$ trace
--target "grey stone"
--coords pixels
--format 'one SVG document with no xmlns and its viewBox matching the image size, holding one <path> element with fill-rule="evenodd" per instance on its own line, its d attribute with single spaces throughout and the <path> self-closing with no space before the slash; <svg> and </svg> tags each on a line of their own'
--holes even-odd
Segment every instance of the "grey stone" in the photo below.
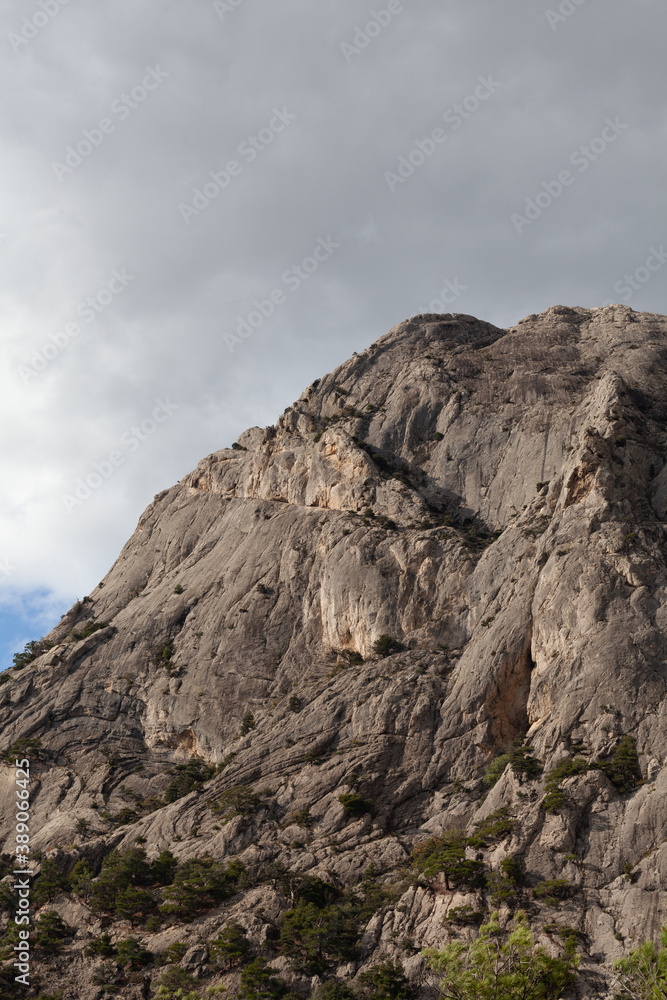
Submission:
<svg viewBox="0 0 667 1000">
<path fill-rule="evenodd" d="M 418 841 L 456 827 L 469 828 L 504 807 L 516 822 L 510 837 L 482 851 L 491 867 L 511 852 L 522 857 L 530 882 L 567 876 L 578 893 L 556 916 L 585 930 L 591 956 L 582 958 L 583 992 L 605 996 L 611 963 L 666 922 L 667 654 L 667 523 L 667 318 L 613 305 L 600 309 L 553 307 L 505 332 L 466 315 L 419 316 L 407 321 L 312 386 L 269 428 L 253 428 L 238 438 L 242 450 L 215 451 L 178 484 L 155 497 L 105 579 L 47 636 L 55 645 L 25 669 L 11 671 L 1 712 L 4 747 L 24 736 L 43 742 L 34 758 L 32 848 L 78 850 L 97 860 L 114 845 L 127 850 L 141 837 L 150 858 L 169 847 L 181 861 L 205 853 L 358 883 L 368 866 L 396 872 Z M 438 883 L 413 887 L 367 924 L 360 969 L 387 956 L 402 960 L 415 984 L 427 976 L 421 957 L 400 951 L 404 937 L 429 948 L 470 932 L 442 922 L 453 906 L 484 907 L 482 896 L 448 893 Z M 506 772 L 481 804 L 486 767 L 525 730 L 546 773 L 566 755 L 568 741 L 583 741 L 589 762 L 609 755 L 622 735 L 635 736 L 644 783 L 623 796 L 600 770 L 565 780 L 566 805 L 555 815 L 541 809 L 545 783 Z M 203 946 L 233 916 L 264 911 L 246 926 L 257 947 L 267 949 L 267 922 L 277 923 L 290 901 L 265 884 L 187 926 L 140 936 L 152 951 L 184 939 L 193 968 L 204 969 Z M 147 796 L 163 796 L 173 766 L 195 757 L 226 766 L 201 789 L 121 827 L 104 818 Z M 210 807 L 226 789 L 241 784 L 266 793 L 256 814 L 222 823 Z M 69 965 L 52 982 L 81 996 L 96 995 L 78 937 L 65 947 Z M 3 764 L 0 785 L 2 850 L 13 851 L 14 768 Z M 372 814 L 349 817 L 338 798 L 354 789 L 372 802 Z M 382 658 L 373 649 L 383 634 L 405 647 Z M 536 934 L 553 913 L 541 903 L 532 912 Z M 92 621 L 108 624 L 81 641 L 71 635 Z M 307 827 L 287 818 L 309 807 Z M 254 728 L 240 735 L 245 713 L 254 716 Z M 90 822 L 88 839 L 76 831 L 80 818 Z"/>
</svg>

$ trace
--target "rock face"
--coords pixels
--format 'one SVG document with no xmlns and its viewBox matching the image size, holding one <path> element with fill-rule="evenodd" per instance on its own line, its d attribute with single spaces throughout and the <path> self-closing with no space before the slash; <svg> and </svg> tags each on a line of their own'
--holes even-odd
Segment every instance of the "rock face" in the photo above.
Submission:
<svg viewBox="0 0 667 1000">
<path fill-rule="evenodd" d="M 240 859 L 252 875 L 238 894 L 189 923 L 110 924 L 113 940 L 134 936 L 156 955 L 178 940 L 189 949 L 180 964 L 204 984 L 239 976 L 208 963 L 207 943 L 234 916 L 244 925 L 254 948 L 304 997 L 313 985 L 274 945 L 290 899 L 283 882 L 261 878 L 262 867 L 273 864 L 350 888 L 367 872 L 397 891 L 366 920 L 355 958 L 320 973 L 348 979 L 384 958 L 400 960 L 416 988 L 425 989 L 429 976 L 419 950 L 471 932 L 443 919 L 455 907 L 494 908 L 487 891 L 448 891 L 441 881 L 404 877 L 414 845 L 446 830 L 474 826 L 501 809 L 513 821 L 509 833 L 486 840 L 477 853 L 491 874 L 509 854 L 521 860 L 526 879 L 513 904 L 527 909 L 533 931 L 554 955 L 562 951 L 555 924 L 580 930 L 579 997 L 611 995 L 610 965 L 667 922 L 667 643 L 667 318 L 612 305 L 599 309 L 554 307 L 505 331 L 464 315 L 422 315 L 406 321 L 305 391 L 273 427 L 249 429 L 233 447 L 209 455 L 181 483 L 155 497 L 107 577 L 46 637 L 52 645 L 23 669 L 11 669 L 2 690 L 3 750 L 24 738 L 42 742 L 19 756 L 32 757 L 31 847 L 66 873 L 82 857 L 96 870 L 105 852 L 143 845 L 150 861 L 167 848 L 178 858 Z M 80 894 L 64 893 L 47 902 L 75 931 L 55 958 L 36 950 L 32 982 L 63 990 L 63 998 L 102 996 L 93 978 L 103 959 L 83 956 L 84 945 L 109 921 Z M 545 773 L 577 754 L 587 765 L 561 780 L 558 810 L 544 810 L 545 780 L 507 768 L 490 791 L 484 772 L 524 732 Z M 195 758 L 223 767 L 201 786 L 158 808 L 175 767 Z M 2 851 L 14 854 L 14 760 L 0 766 Z M 210 805 L 239 784 L 263 793 L 261 804 L 224 822 Z M 125 973 L 120 995 L 146 997 L 164 969 Z M 624 787 L 608 762 L 634 739 L 639 769 Z M 372 812 L 351 816 L 338 797 L 353 792 L 372 802 Z M 567 879 L 563 902 L 532 891 L 541 881 Z"/>
</svg>

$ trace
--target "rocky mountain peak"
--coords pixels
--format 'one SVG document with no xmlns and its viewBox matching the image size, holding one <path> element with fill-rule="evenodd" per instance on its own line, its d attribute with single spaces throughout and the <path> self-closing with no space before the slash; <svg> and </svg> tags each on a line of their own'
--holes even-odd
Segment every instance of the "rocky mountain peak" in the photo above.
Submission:
<svg viewBox="0 0 667 1000">
<path fill-rule="evenodd" d="M 180 942 L 190 957 L 181 966 L 201 986 L 222 980 L 235 992 L 241 967 L 216 965 L 211 941 L 232 920 L 241 921 L 252 953 L 268 960 L 290 989 L 306 997 L 321 979 L 352 982 L 383 959 L 399 960 L 416 993 L 428 993 L 428 970 L 419 951 L 471 933 L 455 914 L 500 911 L 505 924 L 522 907 L 538 940 L 559 955 L 558 927 L 575 928 L 581 958 L 576 996 L 607 996 L 611 963 L 657 931 L 667 912 L 663 874 L 667 829 L 661 794 L 667 783 L 666 688 L 667 318 L 618 306 L 590 309 L 555 306 L 504 331 L 466 315 L 420 315 L 405 322 L 310 386 L 272 427 L 248 429 L 232 447 L 208 455 L 182 482 L 156 496 L 106 577 L 3 682 L 3 851 L 13 853 L 14 748 L 33 753 L 32 847 L 63 879 L 41 906 L 58 912 L 72 930 L 50 975 L 67 996 L 97 997 L 99 962 L 82 951 L 108 927 L 113 943 L 134 935 L 155 955 Z M 179 913 L 168 905 L 171 889 L 146 880 L 143 916 L 102 894 L 103 858 L 138 846 L 151 864 L 169 849 L 183 873 L 195 858 L 242 865 L 223 894 Z M 318 972 L 291 952 L 287 932 L 299 877 L 324 880 L 354 911 L 356 941 L 345 954 L 325 947 Z M 467 857 L 480 865 L 475 884 L 420 869 L 414 847 L 458 829 L 467 831 Z M 149 996 L 162 972 L 148 964 L 137 981 L 119 970 L 122 996 Z M 522 873 L 503 896 L 498 887 L 507 857 Z M 79 892 L 71 875 L 81 860 L 91 869 L 88 888 Z"/>
</svg>

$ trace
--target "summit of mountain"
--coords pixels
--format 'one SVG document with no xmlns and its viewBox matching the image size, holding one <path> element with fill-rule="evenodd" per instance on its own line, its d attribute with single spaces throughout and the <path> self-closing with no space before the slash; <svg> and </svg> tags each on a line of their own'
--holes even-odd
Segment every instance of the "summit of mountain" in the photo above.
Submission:
<svg viewBox="0 0 667 1000">
<path fill-rule="evenodd" d="M 243 924 L 255 953 L 269 960 L 291 990 L 306 996 L 316 984 L 285 945 L 285 915 L 296 900 L 288 879 L 320 878 L 336 893 L 369 895 L 369 870 L 381 895 L 357 918 L 358 941 L 348 957 L 324 952 L 319 977 L 350 981 L 385 958 L 401 962 L 415 989 L 429 992 L 422 949 L 469 933 L 456 915 L 497 909 L 502 860 L 513 857 L 523 874 L 500 901 L 503 922 L 522 906 L 540 942 L 559 955 L 558 927 L 576 928 L 581 956 L 576 996 L 607 996 L 611 964 L 667 923 L 667 809 L 667 642 L 667 318 L 618 305 L 594 309 L 555 306 L 504 331 L 467 315 L 419 315 L 401 324 L 311 386 L 269 427 L 247 429 L 232 446 L 208 455 L 184 480 L 156 496 L 104 580 L 70 611 L 25 662 L 6 672 L 0 708 L 5 756 L 0 775 L 3 852 L 14 854 L 15 754 L 31 758 L 32 803 L 31 848 L 54 861 L 66 889 L 43 902 L 74 930 L 53 962 L 36 949 L 36 973 L 71 997 L 97 997 L 96 962 L 82 951 L 106 926 L 115 941 L 136 935 L 154 955 L 179 942 L 188 948 L 182 965 L 205 984 L 222 980 L 235 992 L 240 969 L 220 970 L 211 959 L 210 942 L 232 918 Z M 95 901 L 105 856 L 140 844 L 150 862 L 169 849 L 182 867 L 197 858 L 244 865 L 245 875 L 228 897 L 177 918 L 165 908 L 164 888 L 146 887 L 154 903 L 141 920 Z M 414 846 L 459 828 L 468 830 L 467 857 L 483 866 L 480 884 L 449 885 L 414 868 Z M 122 996 L 148 996 L 162 972 L 149 965 L 136 982 L 120 972 Z M 67 880 L 82 858 L 90 866 L 93 889 L 78 893 Z"/>
</svg>

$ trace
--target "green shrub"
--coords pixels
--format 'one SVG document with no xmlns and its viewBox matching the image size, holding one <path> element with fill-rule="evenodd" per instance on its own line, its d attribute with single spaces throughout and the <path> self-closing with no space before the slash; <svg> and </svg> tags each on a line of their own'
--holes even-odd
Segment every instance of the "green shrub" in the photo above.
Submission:
<svg viewBox="0 0 667 1000">
<path fill-rule="evenodd" d="M 117 950 L 112 943 L 108 932 L 104 932 L 98 937 L 94 937 L 86 946 L 83 953 L 88 956 L 93 956 L 107 958 L 112 958 L 117 954 Z"/>
<path fill-rule="evenodd" d="M 201 910 L 213 908 L 235 893 L 238 881 L 245 872 L 244 866 L 239 861 L 233 861 L 227 866 L 220 862 L 215 862 L 210 858 L 192 858 L 178 867 L 171 885 L 163 891 L 163 901 L 159 908 L 160 915 L 188 922 Z"/>
<path fill-rule="evenodd" d="M 174 649 L 173 648 L 173 643 L 169 642 L 155 651 L 154 656 L 159 665 L 170 667 Z"/>
<path fill-rule="evenodd" d="M 627 793 L 637 786 L 641 778 L 641 773 L 636 746 L 636 740 L 631 736 L 627 735 L 621 738 L 610 759 L 606 761 L 598 760 L 594 766 L 605 774 L 621 793 Z"/>
<path fill-rule="evenodd" d="M 562 925 L 555 925 L 555 930 L 561 939 L 565 948 L 566 952 L 574 958 L 578 945 L 585 941 L 586 937 L 585 933 L 573 927 Z"/>
<path fill-rule="evenodd" d="M 258 957 L 246 966 L 241 974 L 240 985 L 237 995 L 241 1000 L 271 1000 L 282 997 L 287 992 L 287 988 L 282 980 L 271 974 L 275 971 L 269 967 L 266 959 Z"/>
<path fill-rule="evenodd" d="M 164 793 L 164 799 L 165 803 L 171 803 L 188 794 L 192 791 L 199 791 L 203 788 L 203 784 L 211 779 L 216 773 L 216 765 L 210 765 L 198 757 L 193 757 L 186 763 L 177 765 L 169 772 L 174 776 Z"/>
<path fill-rule="evenodd" d="M 506 767 L 510 762 L 510 755 L 506 753 L 495 758 L 486 770 L 483 780 L 486 785 L 490 787 L 496 784 L 504 772 Z"/>
<path fill-rule="evenodd" d="M 113 819 L 113 822 L 118 826 L 131 824 L 139 818 L 136 811 L 129 807 L 123 807 Z"/>
<path fill-rule="evenodd" d="M 213 813 L 219 815 L 229 814 L 246 816 L 254 814 L 262 804 L 260 795 L 254 793 L 250 787 L 245 785 L 239 785 L 231 788 L 222 793 L 217 800 L 212 801 L 209 806 Z"/>
<path fill-rule="evenodd" d="M 294 887 L 293 893 L 295 900 L 313 904 L 322 910 L 340 896 L 339 890 L 332 884 L 318 877 L 305 874 L 298 877 Z"/>
<path fill-rule="evenodd" d="M 516 901 L 517 895 L 517 887 L 515 883 L 501 872 L 493 871 L 488 874 L 487 879 L 487 890 L 490 894 L 491 902 L 493 906 L 499 906 L 503 904 L 513 905 Z"/>
<path fill-rule="evenodd" d="M 412 995 L 413 991 L 405 974 L 402 964 L 386 961 L 359 974 L 357 979 L 359 1000 L 408 1000 Z"/>
<path fill-rule="evenodd" d="M 524 882 L 524 873 L 522 863 L 519 857 L 513 855 L 509 855 L 501 861 L 500 869 L 504 877 L 510 880 L 514 885 L 521 886 Z"/>
<path fill-rule="evenodd" d="M 331 884 L 317 877 L 298 873 L 288 869 L 285 865 L 274 862 L 264 867 L 260 875 L 261 882 L 270 884 L 289 898 L 293 907 L 299 901 L 311 902 L 321 908 L 331 903 L 340 896 L 339 890 Z"/>
<path fill-rule="evenodd" d="M 548 813 L 553 814 L 559 813 L 565 806 L 567 802 L 567 797 L 564 792 L 559 786 L 547 791 L 540 807 Z"/>
<path fill-rule="evenodd" d="M 133 886 L 129 886 L 119 892 L 116 898 L 115 914 L 120 919 L 128 919 L 133 925 L 144 921 L 146 917 L 156 910 L 157 904 L 152 894 L 146 890 Z"/>
<path fill-rule="evenodd" d="M 485 865 L 481 862 L 466 859 L 465 852 L 467 841 L 462 830 L 453 830 L 431 839 L 417 846 L 413 852 L 412 863 L 414 867 L 428 877 L 433 878 L 442 872 L 447 890 L 484 888 L 486 882 Z"/>
<path fill-rule="evenodd" d="M 56 911 L 51 910 L 46 912 L 37 919 L 35 927 L 35 941 L 38 947 L 50 953 L 58 952 L 65 938 L 71 936 L 72 932 Z"/>
<path fill-rule="evenodd" d="M 19 943 L 19 926 L 11 919 L 6 927 L 3 935 L 0 939 L 0 960 L 15 959 L 15 955 L 14 946 Z M 2 972 L 2 967 L 0 967 L 0 976 Z"/>
<path fill-rule="evenodd" d="M 338 799 L 343 806 L 348 815 L 357 817 L 372 812 L 373 806 L 371 801 L 356 793 L 347 793 L 339 796 Z"/>
<path fill-rule="evenodd" d="M 474 552 L 480 552 L 493 543 L 499 537 L 502 531 L 500 530 L 490 533 L 482 529 L 473 523 L 471 526 L 464 527 L 461 540 L 463 545 L 468 549 Z M 467 523 L 464 520 L 463 525 Z"/>
<path fill-rule="evenodd" d="M 638 1000 L 659 1000 L 667 995 L 667 927 L 663 927 L 661 933 L 661 945 L 657 946 L 652 940 L 646 940 L 637 948 L 632 950 L 628 957 L 616 961 L 613 967 L 618 981 L 622 989 L 620 996 Z"/>
<path fill-rule="evenodd" d="M 229 752 L 216 766 L 216 774 L 222 772 L 232 761 L 237 755 L 236 752 Z"/>
<path fill-rule="evenodd" d="M 375 653 L 382 658 L 384 658 L 392 654 L 404 651 L 406 647 L 396 639 L 386 634 L 381 634 L 378 639 L 374 641 L 373 648 Z"/>
<path fill-rule="evenodd" d="M 513 740 L 511 748 L 509 752 L 509 762 L 515 775 L 520 776 L 525 776 L 530 780 L 540 777 L 543 769 L 539 761 L 531 754 L 529 745 L 526 741 L 525 735 L 520 734 Z"/>
<path fill-rule="evenodd" d="M 162 955 L 161 958 L 164 964 L 179 964 L 181 960 L 184 956 L 188 949 L 187 943 L 183 941 L 178 941 L 171 944 Z"/>
<path fill-rule="evenodd" d="M 284 826 L 293 825 L 298 825 L 309 829 L 313 826 L 314 822 L 313 818 L 310 815 L 309 807 L 306 807 L 287 816 Z"/>
<path fill-rule="evenodd" d="M 199 1000 L 199 992 L 192 992 L 200 983 L 180 967 L 176 965 L 166 970 L 157 982 L 157 997 L 162 1000 Z"/>
<path fill-rule="evenodd" d="M 280 952 L 290 958 L 294 968 L 308 975 L 323 975 L 331 961 L 344 961 L 353 959 L 356 954 L 357 926 L 355 908 L 346 904 L 342 905 L 336 904 L 322 907 L 302 899 L 295 907 L 284 915 L 280 931 Z"/>
<path fill-rule="evenodd" d="M 142 799 L 137 799 L 137 805 L 142 815 L 146 815 L 166 806 L 165 800 L 154 795 L 149 795 Z"/>
<path fill-rule="evenodd" d="M 163 850 L 155 860 L 151 863 L 151 878 L 161 886 L 165 886 L 172 883 L 178 866 L 178 861 L 170 850 Z"/>
<path fill-rule="evenodd" d="M 518 890 L 524 883 L 525 879 L 523 867 L 520 858 L 509 854 L 500 864 L 500 870 L 489 874 L 487 882 L 487 889 L 490 893 L 491 901 L 494 906 L 499 906 L 505 903 L 512 905 L 516 902 Z"/>
<path fill-rule="evenodd" d="M 6 884 L 0 884 L 0 912 L 10 913 L 15 910 L 16 900 L 12 891 Z M 0 1000 L 2 1000 L 2 994 L 0 990 Z"/>
<path fill-rule="evenodd" d="M 475 831 L 468 839 L 468 845 L 474 847 L 488 847 L 488 841 L 497 841 L 505 838 L 511 833 L 516 823 L 509 817 L 507 808 L 500 808 L 481 821 L 475 824 Z"/>
<path fill-rule="evenodd" d="M 533 893 L 536 898 L 543 899 L 547 905 L 552 905 L 556 902 L 570 898 L 576 893 L 576 888 L 566 879 L 562 879 L 545 880 L 533 888 Z"/>
<path fill-rule="evenodd" d="M 180 583 L 175 586 L 173 590 L 174 594 L 181 594 L 185 591 L 183 587 Z"/>
<path fill-rule="evenodd" d="M 520 912 L 516 915 L 513 931 L 501 931 L 497 913 L 493 913 L 489 922 L 481 926 L 479 936 L 471 943 L 466 945 L 459 941 L 450 943 L 441 951 L 430 949 L 423 952 L 431 968 L 442 978 L 439 987 L 440 996 L 445 1000 L 515 1000 L 558 1000 L 570 989 L 574 981 L 575 963 L 570 955 L 563 958 L 551 958 L 543 947 L 536 947 L 524 913 Z"/>
<path fill-rule="evenodd" d="M 75 829 L 77 834 L 83 838 L 87 837 L 90 830 L 90 823 L 87 819 L 83 818 L 79 818 L 76 823 Z"/>
<path fill-rule="evenodd" d="M 557 764 L 546 776 L 545 789 L 546 794 L 540 806 L 548 813 L 557 813 L 567 802 L 566 796 L 561 787 L 561 782 L 572 776 L 584 773 L 590 768 L 587 762 L 581 757 L 572 758 L 568 757 Z"/>
<path fill-rule="evenodd" d="M 74 866 L 69 876 L 69 886 L 71 891 L 85 899 L 89 898 L 92 888 L 93 873 L 85 859 L 80 859 Z"/>
<path fill-rule="evenodd" d="M 332 979 L 320 983 L 312 995 L 313 1000 L 356 1000 L 357 994 L 347 985 L 343 982 Z"/>
<path fill-rule="evenodd" d="M 95 913 L 114 913 L 119 894 L 129 887 L 147 885 L 151 883 L 151 868 L 146 859 L 146 853 L 144 848 L 131 848 L 122 854 L 115 848 L 103 860 L 100 875 L 92 882 L 91 907 Z"/>
<path fill-rule="evenodd" d="M 153 959 L 151 952 L 144 948 L 138 940 L 134 938 L 128 938 L 118 942 L 117 948 L 119 964 L 131 970 L 138 970 L 151 963 Z"/>
<path fill-rule="evenodd" d="M 374 914 L 383 907 L 395 903 L 401 895 L 401 889 L 399 885 L 385 884 L 379 881 L 373 865 L 371 864 L 365 873 L 358 888 L 363 896 L 360 900 L 356 891 L 353 893 L 347 892 L 345 897 L 353 900 L 357 911 L 357 916 L 361 926 L 365 926 Z"/>
<path fill-rule="evenodd" d="M 37 907 L 41 907 L 45 902 L 50 902 L 63 892 L 70 891 L 70 881 L 66 875 L 59 871 L 56 861 L 51 858 L 47 858 L 42 861 L 40 873 L 34 883 L 31 895 L 31 903 Z"/>
<path fill-rule="evenodd" d="M 45 652 L 54 646 L 54 642 L 44 639 L 35 641 L 35 640 L 26 643 L 22 652 L 13 655 L 13 659 L 12 666 L 17 669 L 22 669 L 30 664 Z"/>
<path fill-rule="evenodd" d="M 110 624 L 107 622 L 100 622 L 90 621 L 81 629 L 72 633 L 72 638 L 78 641 L 87 638 L 99 630 L 106 628 Z"/>
<path fill-rule="evenodd" d="M 633 871 L 635 866 L 630 862 L 629 862 L 624 865 L 623 872 L 625 880 L 631 884 L 634 884 L 638 879 L 642 871 Z"/>
<path fill-rule="evenodd" d="M 296 713 L 300 712 L 303 706 L 302 699 L 296 695 L 292 695 L 288 702 L 288 707 L 291 712 Z"/>
<path fill-rule="evenodd" d="M 1 755 L 4 762 L 14 764 L 14 759 L 34 756 L 39 757 L 39 750 L 42 745 L 40 738 L 34 738 L 20 737 Z"/>
<path fill-rule="evenodd" d="M 245 930 L 237 921 L 231 920 L 223 929 L 217 938 L 209 943 L 210 960 L 228 970 L 239 964 L 244 964 L 250 961 L 252 956 L 252 950 L 247 938 Z"/>
<path fill-rule="evenodd" d="M 247 711 L 243 717 L 241 724 L 240 733 L 242 737 L 248 734 L 257 725 L 253 714 L 251 711 Z"/>
<path fill-rule="evenodd" d="M 471 905 L 464 905 L 463 906 L 455 907 L 449 910 L 445 919 L 449 923 L 460 926 L 480 926 L 484 920 L 484 914 L 480 911 L 475 911 Z"/>
</svg>

